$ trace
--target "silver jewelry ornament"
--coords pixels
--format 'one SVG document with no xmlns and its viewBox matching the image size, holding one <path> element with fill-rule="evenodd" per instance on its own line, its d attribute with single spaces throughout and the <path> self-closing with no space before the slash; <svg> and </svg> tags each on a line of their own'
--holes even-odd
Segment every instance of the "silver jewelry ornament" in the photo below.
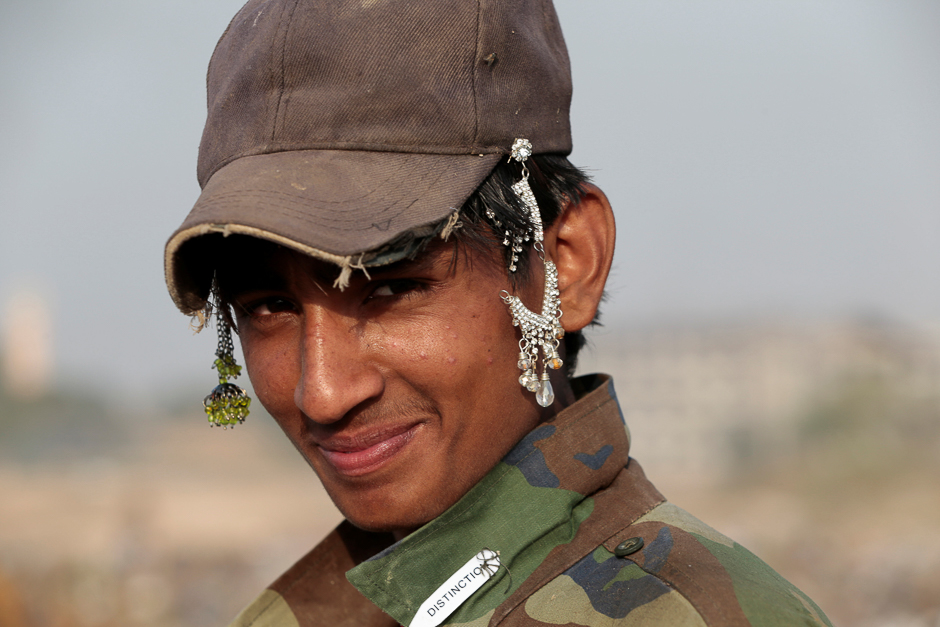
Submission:
<svg viewBox="0 0 940 627">
<path fill-rule="evenodd" d="M 523 245 L 530 241 L 543 257 L 542 248 L 543 234 L 541 217 L 535 197 L 528 182 L 529 172 L 524 162 L 532 155 L 532 144 L 526 139 L 520 138 L 515 140 L 510 153 L 510 160 L 515 160 L 522 165 L 522 178 L 511 186 L 514 192 L 528 210 L 530 227 L 522 233 L 513 233 L 509 230 L 504 231 L 503 245 L 511 249 L 509 272 L 516 272 L 519 255 L 523 250 Z M 495 219 L 495 215 L 491 210 L 487 210 L 487 215 L 497 227 L 502 228 L 502 223 Z"/>
<path fill-rule="evenodd" d="M 542 314 L 537 314 L 528 309 L 517 296 L 511 295 L 503 289 L 500 296 L 509 307 L 514 326 L 518 326 L 522 332 L 522 337 L 519 342 L 520 349 L 518 366 L 523 372 L 519 379 L 519 383 L 530 392 L 535 392 L 537 402 L 543 407 L 549 407 L 554 401 L 554 392 L 549 379 L 549 370 L 562 368 L 563 362 L 558 353 L 559 342 L 565 336 L 560 321 L 562 314 L 560 306 L 557 269 L 552 261 L 545 260 L 545 281 Z M 540 353 L 542 362 L 541 372 L 536 374 Z"/>
<path fill-rule="evenodd" d="M 544 262 L 545 270 L 544 293 L 541 314 L 537 314 L 528 309 L 517 296 L 513 296 L 503 289 L 500 296 L 509 307 L 514 326 L 520 327 L 522 334 L 519 344 L 520 349 L 518 366 L 523 372 L 518 381 L 527 390 L 536 394 L 536 399 L 540 406 L 548 408 L 554 401 L 554 392 L 549 379 L 549 370 L 562 368 L 563 362 L 558 353 L 559 342 L 565 335 L 560 322 L 561 314 L 557 269 L 553 262 L 545 258 L 543 243 L 544 238 L 541 215 L 534 195 L 528 182 L 528 171 L 525 162 L 532 153 L 532 145 L 527 139 L 516 139 L 512 147 L 510 158 L 522 163 L 523 177 L 511 187 L 529 211 L 532 228 L 524 237 L 516 236 L 513 240 L 513 253 L 509 268 L 510 272 L 515 272 L 522 242 L 532 239 L 534 248 Z M 536 374 L 540 353 L 542 362 L 541 372 Z M 510 235 L 507 231 L 504 245 L 510 245 Z"/>
<path fill-rule="evenodd" d="M 540 248 L 543 241 L 543 232 L 541 216 L 535 197 L 528 182 L 529 172 L 524 162 L 532 155 L 532 144 L 526 139 L 516 139 L 513 145 L 510 157 L 522 164 L 522 178 L 512 185 L 512 189 L 522 201 L 530 213 L 530 217 L 533 228 L 531 235 L 536 247 Z"/>
</svg>

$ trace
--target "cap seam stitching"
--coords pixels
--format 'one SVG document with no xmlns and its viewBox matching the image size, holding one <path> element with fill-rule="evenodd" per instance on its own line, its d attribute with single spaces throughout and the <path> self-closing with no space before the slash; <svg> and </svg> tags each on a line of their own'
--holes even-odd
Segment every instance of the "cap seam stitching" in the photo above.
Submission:
<svg viewBox="0 0 940 627">
<path fill-rule="evenodd" d="M 300 1 L 296 0 L 291 7 L 286 19 L 282 21 L 284 32 L 283 37 L 280 43 L 280 73 L 278 91 L 278 97 L 273 118 L 273 122 L 271 131 L 270 142 L 275 143 L 280 124 L 281 116 L 280 112 L 284 96 L 286 81 L 286 70 L 285 68 L 287 43 L 293 16 Z"/>
<path fill-rule="evenodd" d="M 477 0 L 476 33 L 474 55 L 472 61 L 472 81 L 474 117 L 474 121 L 473 144 L 475 145 L 479 142 L 480 128 L 480 121 L 477 83 L 478 75 L 480 69 L 478 60 L 480 55 L 481 35 L 481 25 L 482 15 L 481 4 L 482 0 Z"/>
<path fill-rule="evenodd" d="M 209 87 L 210 79 L 210 71 L 217 56 L 222 42 L 231 30 L 234 23 L 245 11 L 247 7 L 247 3 L 235 14 L 229 22 L 220 38 L 213 49 L 207 69 L 205 78 L 206 92 L 206 100 L 207 108 L 209 108 L 211 104 L 210 99 L 210 91 Z"/>
</svg>

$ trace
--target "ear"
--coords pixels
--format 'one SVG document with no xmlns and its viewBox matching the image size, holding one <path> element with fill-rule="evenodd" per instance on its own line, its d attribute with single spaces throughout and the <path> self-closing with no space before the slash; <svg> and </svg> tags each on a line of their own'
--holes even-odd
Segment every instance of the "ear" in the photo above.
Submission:
<svg viewBox="0 0 940 627">
<path fill-rule="evenodd" d="M 557 266 L 562 314 L 561 322 L 566 332 L 580 331 L 593 320 L 600 302 L 613 259 L 616 233 L 614 215 L 606 195 L 595 185 L 586 183 L 582 187 L 583 193 L 578 200 L 568 202 L 561 215 L 545 234 L 545 250 Z"/>
</svg>

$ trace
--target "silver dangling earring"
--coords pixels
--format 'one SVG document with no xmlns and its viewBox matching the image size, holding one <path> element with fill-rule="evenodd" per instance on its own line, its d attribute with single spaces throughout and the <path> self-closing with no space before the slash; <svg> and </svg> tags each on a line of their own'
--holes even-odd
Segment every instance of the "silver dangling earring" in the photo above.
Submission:
<svg viewBox="0 0 940 627">
<path fill-rule="evenodd" d="M 560 321 L 561 315 L 557 268 L 553 262 L 545 258 L 543 243 L 543 230 L 540 212 L 528 181 L 528 171 L 524 162 L 532 153 L 532 145 L 527 139 L 515 139 L 510 158 L 522 163 L 523 177 L 511 187 L 530 212 L 531 233 L 525 236 L 526 242 L 531 234 L 533 246 L 544 263 L 545 271 L 544 294 L 541 314 L 537 314 L 528 309 L 517 296 L 512 296 L 504 289 L 499 295 L 509 307 L 514 326 L 520 327 L 522 334 L 519 344 L 520 349 L 518 366 L 523 372 L 518 381 L 529 392 L 535 392 L 538 405 L 548 408 L 554 401 L 554 392 L 549 379 L 549 369 L 559 369 L 564 364 L 558 354 L 559 341 L 565 336 Z M 521 251 L 521 238 L 517 235 L 509 271 L 516 271 L 517 253 Z M 542 355 L 542 366 L 540 375 L 536 373 L 540 351 Z"/>
</svg>

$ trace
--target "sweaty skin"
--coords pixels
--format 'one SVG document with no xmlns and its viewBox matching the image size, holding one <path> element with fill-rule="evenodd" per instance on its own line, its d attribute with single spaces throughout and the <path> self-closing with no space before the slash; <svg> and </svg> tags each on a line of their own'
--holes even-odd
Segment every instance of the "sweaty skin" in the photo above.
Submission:
<svg viewBox="0 0 940 627">
<path fill-rule="evenodd" d="M 257 245 L 235 257 L 244 260 L 220 279 L 226 298 L 233 304 L 246 363 L 256 395 L 318 475 L 339 510 L 357 527 L 394 532 L 401 536 L 438 516 L 474 485 L 529 431 L 572 401 L 573 395 L 564 377 L 553 378 L 558 400 L 545 410 L 518 383 L 518 333 L 498 293 L 512 290 L 504 268 L 468 249 L 455 256 L 453 245 L 437 244 L 417 259 L 356 275 L 343 292 L 331 287 L 335 267 L 270 244 Z M 525 303 L 539 306 L 542 279 L 534 279 L 519 293 Z"/>
</svg>

